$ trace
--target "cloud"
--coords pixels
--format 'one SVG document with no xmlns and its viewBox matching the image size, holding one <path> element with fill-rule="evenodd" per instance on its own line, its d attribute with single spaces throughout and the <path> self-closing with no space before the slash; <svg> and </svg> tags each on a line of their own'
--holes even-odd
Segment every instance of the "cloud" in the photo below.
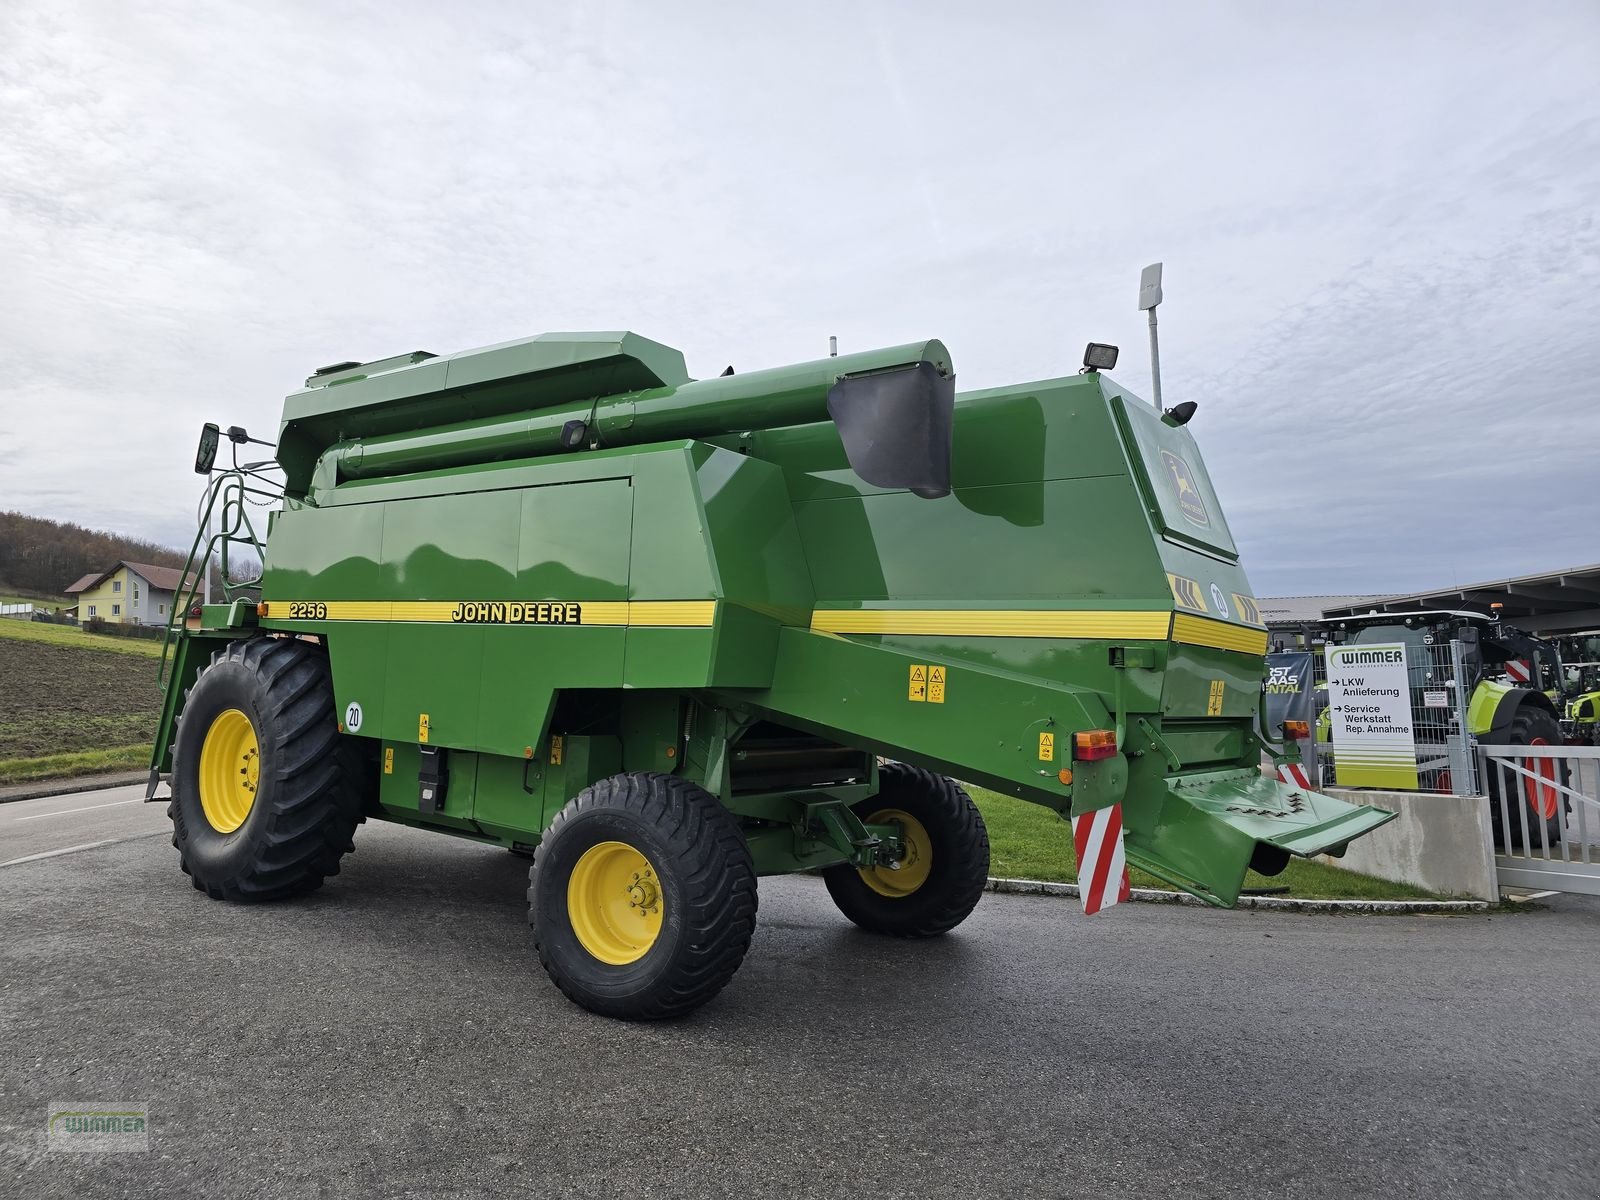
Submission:
<svg viewBox="0 0 1600 1200">
<path fill-rule="evenodd" d="M 627 327 L 683 348 L 698 374 L 814 357 L 836 333 L 846 349 L 940 335 L 952 348 L 964 388 L 1065 374 L 1090 338 L 1123 345 L 1123 377 L 1142 391 L 1144 328 L 1132 300 L 1139 267 L 1164 258 L 1170 286 L 1161 322 L 1168 397 L 1200 399 L 1199 435 L 1259 592 L 1383 590 L 1593 559 L 1580 506 L 1600 341 L 1593 330 L 1600 115 L 1592 80 L 1600 23 L 1592 4 L 1542 5 L 1507 23 L 1499 5 L 1348 5 L 1335 10 L 1096 6 L 879 6 L 864 24 L 853 6 L 755 7 L 440 5 L 71 6 L 14 0 L 0 15 L 0 398 L 0 505 L 186 543 L 197 484 L 187 461 L 202 420 L 274 430 L 282 397 L 319 364 L 422 348 L 443 352 L 550 329 Z"/>
</svg>

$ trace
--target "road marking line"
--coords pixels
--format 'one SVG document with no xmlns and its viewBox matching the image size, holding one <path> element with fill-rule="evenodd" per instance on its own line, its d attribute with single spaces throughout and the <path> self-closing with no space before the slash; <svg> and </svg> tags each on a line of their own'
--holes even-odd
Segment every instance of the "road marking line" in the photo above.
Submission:
<svg viewBox="0 0 1600 1200">
<path fill-rule="evenodd" d="M 14 821 L 25 821 L 100 809 L 116 806 L 145 803 L 140 799 L 133 799 L 123 801 L 113 802 L 45 813 L 13 818 Z"/>
<path fill-rule="evenodd" d="M 122 838 L 108 839 L 21 857 L 5 861 L 0 863 L 1 868 L 117 844 L 168 834 L 169 830 L 160 830 L 149 833 Z"/>
</svg>

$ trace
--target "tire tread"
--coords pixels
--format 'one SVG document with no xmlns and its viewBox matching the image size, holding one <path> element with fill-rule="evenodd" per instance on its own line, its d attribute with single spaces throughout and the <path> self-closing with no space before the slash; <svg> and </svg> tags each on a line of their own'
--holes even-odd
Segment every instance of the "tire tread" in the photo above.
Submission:
<svg viewBox="0 0 1600 1200">
<path fill-rule="evenodd" d="M 229 662 L 243 667 L 259 680 L 267 700 L 262 714 L 270 727 L 256 731 L 274 779 L 267 827 L 253 845 L 255 852 L 243 866 L 218 878 L 206 878 L 189 851 L 190 836 L 176 793 L 168 808 L 183 871 L 212 898 L 240 901 L 266 901 L 309 892 L 339 872 L 341 856 L 353 850 L 353 831 L 361 819 L 360 796 L 333 710 L 333 691 L 327 659 L 321 648 L 298 639 L 259 637 L 229 643 L 218 651 L 184 698 L 184 708 L 209 671 Z M 183 714 L 180 710 L 174 745 L 174 791 L 188 772 L 180 757 Z"/>
<path fill-rule="evenodd" d="M 883 935 L 907 938 L 930 938 L 956 928 L 976 907 L 987 883 L 991 848 L 982 816 L 964 789 L 947 777 L 895 761 L 881 766 L 879 794 L 853 806 L 862 818 L 881 808 L 907 808 L 909 803 L 924 806 L 933 820 L 923 822 L 932 836 L 943 842 L 940 855 L 947 864 L 918 891 L 901 898 L 883 897 L 869 888 L 853 865 L 839 864 L 822 871 L 826 887 L 842 913 L 861 928 Z"/>
<path fill-rule="evenodd" d="M 558 988 L 574 1003 L 605 1015 L 634 1020 L 660 1020 L 681 1016 L 710 1000 L 729 982 L 744 958 L 753 935 L 758 904 L 756 878 L 748 847 L 734 817 L 708 792 L 688 779 L 658 773 L 638 772 L 609 777 L 585 789 L 558 813 L 537 846 L 528 889 L 529 917 L 540 962 Z M 669 969 L 642 994 L 621 1000 L 599 995 L 585 987 L 543 926 L 545 919 L 556 920 L 556 914 L 540 914 L 537 899 L 540 875 L 567 829 L 587 813 L 610 810 L 630 813 L 651 826 L 671 849 L 688 905 L 682 940 L 687 952 L 675 955 Z"/>
</svg>

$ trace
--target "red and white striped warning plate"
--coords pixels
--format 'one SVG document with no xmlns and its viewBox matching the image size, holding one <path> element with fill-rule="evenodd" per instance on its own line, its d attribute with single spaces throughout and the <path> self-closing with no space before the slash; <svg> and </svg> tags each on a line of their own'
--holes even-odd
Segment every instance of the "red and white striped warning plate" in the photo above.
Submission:
<svg viewBox="0 0 1600 1200">
<path fill-rule="evenodd" d="M 1532 675 L 1531 667 L 1527 660 L 1511 659 L 1504 664 L 1507 677 L 1514 683 L 1527 683 L 1531 681 Z"/>
<path fill-rule="evenodd" d="M 1310 790 L 1312 786 L 1303 764 L 1296 761 L 1290 761 L 1279 766 L 1277 776 L 1280 781 L 1295 787 Z"/>
<path fill-rule="evenodd" d="M 1090 915 L 1130 898 L 1131 892 L 1123 845 L 1121 805 L 1113 805 L 1073 817 L 1072 825 L 1078 865 L 1079 890 L 1085 914 Z"/>
</svg>

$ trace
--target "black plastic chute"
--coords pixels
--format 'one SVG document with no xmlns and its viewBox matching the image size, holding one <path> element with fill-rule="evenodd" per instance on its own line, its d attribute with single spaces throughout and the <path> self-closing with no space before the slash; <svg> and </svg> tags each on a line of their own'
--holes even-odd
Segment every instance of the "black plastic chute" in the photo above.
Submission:
<svg viewBox="0 0 1600 1200">
<path fill-rule="evenodd" d="M 938 498 L 950 494 L 955 375 L 942 373 L 930 362 L 922 361 L 908 366 L 840 378 L 826 396 L 828 412 L 838 429 L 850 466 L 863 481 L 878 487 L 906 489 L 923 498 Z"/>
</svg>

